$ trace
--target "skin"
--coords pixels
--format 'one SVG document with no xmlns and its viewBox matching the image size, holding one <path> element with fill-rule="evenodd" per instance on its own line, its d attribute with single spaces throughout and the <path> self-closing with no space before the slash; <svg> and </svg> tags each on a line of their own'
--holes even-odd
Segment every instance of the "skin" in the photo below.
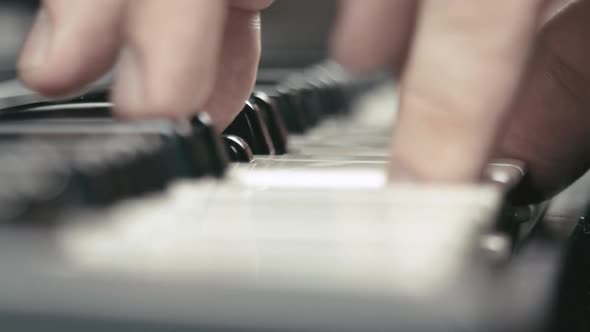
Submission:
<svg viewBox="0 0 590 332">
<path fill-rule="evenodd" d="M 590 27 L 590 1 L 495 0 L 491 1 L 447 0 L 424 0 L 419 3 L 411 0 L 344 0 L 344 7 L 333 43 L 334 57 L 353 71 L 369 71 L 384 67 L 397 69 L 401 76 L 401 113 L 393 144 L 391 175 L 393 179 L 449 183 L 478 181 L 486 161 L 493 157 L 507 157 L 525 160 L 531 172 L 514 198 L 524 203 L 543 200 L 561 191 L 586 172 L 590 166 L 590 114 L 587 106 L 590 101 L 590 47 L 584 38 Z"/>
<path fill-rule="evenodd" d="M 19 65 L 21 79 L 32 88 L 47 96 L 62 96 L 75 93 L 104 74 L 118 62 L 118 66 L 112 98 L 118 107 L 116 111 L 121 117 L 130 118 L 159 116 L 174 117 L 185 117 L 198 111 L 205 110 L 212 114 L 215 123 L 220 129 L 228 125 L 249 95 L 254 84 L 260 53 L 260 35 L 259 12 L 271 4 L 272 0 L 75 0 L 45 0 L 28 40 L 25 44 Z"/>
<path fill-rule="evenodd" d="M 333 57 L 351 71 L 363 72 L 386 68 L 395 70 L 401 77 L 401 113 L 395 133 L 390 171 L 392 180 L 457 183 L 478 181 L 488 160 L 496 156 L 519 158 L 529 163 L 530 174 L 521 194 L 529 199 L 540 200 L 557 193 L 588 170 L 590 163 L 590 114 L 587 107 L 590 102 L 590 48 L 585 37 L 590 28 L 590 1 L 502 0 L 341 0 L 342 6 L 332 43 Z M 254 83 L 260 51 L 259 12 L 271 4 L 270 0 L 46 0 L 23 52 L 19 66 L 22 80 L 35 90 L 50 96 L 61 96 L 74 93 L 119 63 L 112 96 L 120 116 L 130 118 L 156 116 L 185 117 L 199 110 L 209 111 L 219 129 L 229 124 L 248 96 Z"/>
</svg>

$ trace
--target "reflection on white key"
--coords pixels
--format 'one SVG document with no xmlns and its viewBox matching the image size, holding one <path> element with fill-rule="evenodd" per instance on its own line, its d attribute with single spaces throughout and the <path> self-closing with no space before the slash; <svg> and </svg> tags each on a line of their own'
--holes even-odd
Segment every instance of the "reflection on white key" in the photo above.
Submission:
<svg viewBox="0 0 590 332">
<path fill-rule="evenodd" d="M 235 172 L 230 179 L 237 184 L 249 187 L 255 187 L 305 189 L 344 189 L 348 188 L 365 189 L 373 189 L 384 188 L 387 183 L 387 178 L 384 171 L 366 169 L 350 170 L 308 170 L 287 170 L 247 170 L 244 172 Z"/>
</svg>

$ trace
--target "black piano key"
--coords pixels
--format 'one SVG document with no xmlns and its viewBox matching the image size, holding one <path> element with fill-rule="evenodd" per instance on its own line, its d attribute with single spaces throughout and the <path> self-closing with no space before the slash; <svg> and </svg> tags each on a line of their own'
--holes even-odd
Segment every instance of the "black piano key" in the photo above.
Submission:
<svg viewBox="0 0 590 332">
<path fill-rule="evenodd" d="M 322 114 L 324 117 L 335 116 L 341 114 L 342 108 L 339 102 L 338 90 L 339 88 L 336 84 L 332 84 L 319 80 L 310 83 L 315 87 L 319 105 L 320 105 Z"/>
<path fill-rule="evenodd" d="M 69 175 L 69 192 L 74 192 L 81 197 L 76 202 L 64 201 L 69 204 L 73 203 L 96 206 L 108 205 L 124 199 L 135 197 L 148 193 L 164 189 L 167 183 L 176 176 L 164 169 L 160 172 L 153 172 L 155 167 L 159 168 L 163 166 L 164 143 L 158 136 L 124 135 L 116 135 L 110 136 L 83 136 L 68 142 L 66 137 L 55 140 L 46 136 L 45 141 L 52 145 L 58 150 L 60 157 L 67 163 L 65 167 Z M 71 199 L 71 194 L 67 199 Z"/>
<path fill-rule="evenodd" d="M 111 116 L 111 103 L 91 102 L 62 104 L 40 103 L 0 112 L 0 145 L 19 145 L 35 146 L 41 143 L 50 147 L 65 164 L 53 169 L 36 162 L 44 170 L 34 177 L 27 171 L 13 165 L 12 170 L 21 170 L 22 176 L 32 180 L 16 182 L 14 189 L 5 194 L 0 190 L 0 204 L 10 204 L 14 209 L 6 209 L 6 213 L 0 212 L 0 221 L 5 222 L 10 219 L 35 220 L 34 215 L 39 215 L 44 220 L 51 219 L 49 211 L 57 212 L 66 207 L 81 206 L 106 206 L 128 198 L 138 197 L 145 194 L 162 190 L 172 181 L 179 178 L 197 178 L 205 176 L 223 177 L 228 164 L 228 158 L 223 146 L 208 117 L 204 114 L 196 116 L 190 122 L 159 120 L 132 122 L 115 121 Z M 40 156 L 43 161 L 43 152 L 28 150 L 18 158 L 25 160 L 31 156 Z M 44 183 L 57 183 L 49 190 L 42 190 L 38 187 Z M 59 185 L 58 178 L 63 178 L 67 185 Z M 55 192 L 54 195 L 37 195 L 43 192 Z"/>
<path fill-rule="evenodd" d="M 203 113 L 192 118 L 190 123 L 192 127 L 184 129 L 185 144 L 191 142 L 184 151 L 190 154 L 193 165 L 199 165 L 197 168 L 202 170 L 201 176 L 214 176 L 219 178 L 224 176 L 228 166 L 229 160 L 220 137 L 216 132 L 211 120 L 207 114 Z"/>
<path fill-rule="evenodd" d="M 70 119 L 74 120 L 78 119 L 111 118 L 112 105 L 109 103 L 97 102 L 87 103 L 39 103 L 21 106 L 8 109 L 4 109 L 0 111 L 0 121 L 14 121 L 35 120 Z"/>
<path fill-rule="evenodd" d="M 298 91 L 301 101 L 300 100 L 302 111 L 303 111 L 308 122 L 309 126 L 314 127 L 318 125 L 321 121 L 324 115 L 324 111 L 320 97 L 319 93 L 315 87 L 311 86 L 307 86 Z"/>
<path fill-rule="evenodd" d="M 143 138 L 126 135 L 119 137 L 107 135 L 98 136 L 84 135 L 71 136 L 51 135 L 28 135 L 23 136 L 5 131 L 0 138 L 0 176 L 3 184 L 0 188 L 0 206 L 7 205 L 0 212 L 1 223 L 14 222 L 25 222 L 29 224 L 49 224 L 66 208 L 104 206 L 128 198 L 163 189 L 170 179 L 171 172 L 159 172 L 162 164 L 153 162 L 161 150 L 161 145 L 155 140 L 159 137 L 151 136 Z M 21 145 L 27 148 L 19 151 L 5 149 L 5 146 Z"/>
<path fill-rule="evenodd" d="M 263 119 L 260 109 L 254 104 L 247 102 L 245 107 L 236 118 L 228 127 L 224 132 L 225 135 L 236 136 L 241 138 L 246 141 L 256 155 L 275 155 L 275 149 L 267 127 Z"/>
<path fill-rule="evenodd" d="M 121 183 L 121 179 L 125 178 L 125 175 L 132 177 L 133 175 L 126 171 L 130 161 L 120 160 L 116 165 L 103 158 L 107 157 L 100 154 L 85 154 L 74 161 L 72 167 L 72 185 L 77 186 L 82 194 L 84 199 L 84 203 L 93 206 L 99 206 L 111 204 L 123 199 L 131 197 L 131 186 L 126 183 Z"/>
<path fill-rule="evenodd" d="M 298 74 L 293 76 L 283 83 L 281 89 L 290 92 L 288 93 L 294 97 L 293 101 L 296 106 L 296 110 L 302 114 L 302 116 L 306 123 L 308 128 L 317 126 L 323 119 L 325 114 L 327 113 L 323 108 L 322 101 L 318 86 L 314 84 L 315 79 L 302 74 Z"/>
<path fill-rule="evenodd" d="M 164 189 L 170 181 L 177 177 L 168 171 L 163 151 L 163 142 L 153 137 L 140 137 L 134 144 L 125 139 L 120 140 L 120 149 L 109 147 L 100 152 L 100 148 L 91 149 L 91 153 L 81 152 L 72 166 L 76 178 L 84 188 L 84 192 L 88 195 L 87 203 L 98 205 L 111 204 L 123 199 L 141 196 L 148 193 L 160 191 Z M 97 140 L 95 144 L 101 144 L 101 140 Z"/>
<path fill-rule="evenodd" d="M 249 146 L 246 141 L 239 137 L 235 136 L 228 135 L 224 135 L 223 138 L 227 152 L 229 157 L 232 162 L 245 163 L 250 163 L 254 161 L 254 154 Z"/>
<path fill-rule="evenodd" d="M 42 154 L 38 154 L 32 158 L 30 154 L 26 155 L 19 155 L 11 153 L 9 157 L 15 161 L 26 164 L 19 167 L 15 167 L 8 162 L 0 166 L 0 177 L 2 180 L 2 186 L 0 186 L 0 222 L 5 223 L 17 221 L 24 217 L 30 217 L 33 212 L 50 220 L 54 216 L 57 209 L 57 201 L 62 195 L 69 184 L 69 177 L 60 169 L 52 168 L 53 165 L 47 164 L 43 165 Z M 0 162 L 6 162 L 4 155 Z M 38 167 L 40 164 L 47 167 Z"/>
<path fill-rule="evenodd" d="M 328 111 L 329 109 L 330 114 L 337 115 L 345 114 L 348 111 L 345 93 L 340 86 L 335 85 L 332 86 L 325 86 L 323 90 L 326 97 L 326 99 L 329 104 Z"/>
<path fill-rule="evenodd" d="M 288 129 L 289 133 L 296 134 L 302 134 L 306 133 L 309 128 L 309 125 L 306 120 L 304 114 L 300 110 L 299 104 L 296 100 L 296 97 L 288 93 L 278 93 L 272 96 L 273 100 L 275 101 Z"/>
<path fill-rule="evenodd" d="M 54 106 L 62 106 L 70 104 L 97 103 L 99 104 L 104 103 L 109 103 L 109 90 L 99 90 L 95 91 L 91 91 L 83 95 L 68 99 L 52 100 L 38 100 L 41 98 L 37 95 L 21 96 L 21 102 L 17 103 L 7 103 L 10 105 L 15 105 L 10 107 L 6 107 L 0 110 L 0 118 L 4 118 L 1 116 L 11 117 L 10 113 L 19 113 L 23 111 L 35 110 L 50 109 Z M 16 114 L 15 119 L 25 119 L 29 116 L 35 117 L 39 117 L 44 113 L 39 114 L 17 115 Z M 43 114 L 46 116 L 58 117 L 59 116 L 71 116 L 60 111 L 55 114 Z M 83 113 L 77 116 L 88 116 Z"/>
<path fill-rule="evenodd" d="M 110 101 L 109 97 L 110 93 L 111 92 L 107 90 L 103 90 L 101 91 L 92 91 L 87 93 L 83 95 L 70 100 L 69 101 L 69 102 L 76 103 L 97 103 L 108 102 Z"/>
<path fill-rule="evenodd" d="M 287 153 L 288 145 L 288 132 L 283 119 L 277 108 L 277 106 L 273 100 L 266 94 L 262 92 L 255 92 L 252 97 L 252 101 L 257 105 L 262 113 L 264 121 L 265 121 L 277 155 L 282 155 Z"/>
</svg>

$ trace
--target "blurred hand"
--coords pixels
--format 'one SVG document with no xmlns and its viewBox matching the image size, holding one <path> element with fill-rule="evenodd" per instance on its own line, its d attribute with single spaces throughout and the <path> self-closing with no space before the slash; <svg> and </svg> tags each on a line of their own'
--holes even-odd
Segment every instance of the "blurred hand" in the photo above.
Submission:
<svg viewBox="0 0 590 332">
<path fill-rule="evenodd" d="M 478 180 L 485 164 L 491 156 L 514 157 L 528 162 L 531 168 L 528 189 L 540 199 L 563 189 L 590 167 L 590 114 L 585 108 L 590 102 L 590 49 L 584 37 L 590 26 L 590 0 L 576 2 L 539 30 L 550 1 L 542 0 L 361 0 L 343 0 L 343 9 L 333 46 L 336 59 L 356 71 L 368 71 L 385 66 L 398 69 L 402 74 L 402 111 L 395 137 L 392 173 L 394 177 L 425 181 L 462 182 Z M 128 117 L 153 116 L 186 116 L 197 110 L 209 110 L 218 128 L 224 128 L 242 107 L 254 83 L 260 49 L 258 12 L 269 5 L 272 0 L 76 0 L 46 0 L 20 60 L 21 77 L 30 86 L 47 95 L 58 96 L 75 92 L 107 71 L 120 59 L 113 97 L 120 115 Z"/>
<path fill-rule="evenodd" d="M 531 170 L 526 189 L 528 198 L 543 199 L 561 190 L 587 171 L 590 165 L 590 45 L 586 39 L 590 28 L 590 1 L 577 1 L 538 29 L 545 22 L 548 6 L 557 4 L 539 0 L 488 0 L 484 1 L 462 0 L 343 0 L 344 6 L 333 46 L 336 59 L 355 71 L 369 71 L 385 66 L 400 70 L 402 75 L 401 112 L 394 139 L 392 174 L 394 178 L 423 181 L 452 182 L 468 182 L 478 180 L 487 161 L 494 156 L 510 157 L 527 161 Z"/>
<path fill-rule="evenodd" d="M 19 65 L 20 75 L 24 82 L 34 89 L 48 96 L 61 96 L 74 93 L 106 73 L 118 61 L 119 68 L 112 96 L 116 105 L 118 114 L 125 117 L 166 116 L 185 116 L 200 110 L 209 110 L 218 128 L 224 128 L 242 108 L 254 85 L 260 53 L 259 11 L 270 5 L 271 0 L 45 0 L 24 49 Z"/>
</svg>

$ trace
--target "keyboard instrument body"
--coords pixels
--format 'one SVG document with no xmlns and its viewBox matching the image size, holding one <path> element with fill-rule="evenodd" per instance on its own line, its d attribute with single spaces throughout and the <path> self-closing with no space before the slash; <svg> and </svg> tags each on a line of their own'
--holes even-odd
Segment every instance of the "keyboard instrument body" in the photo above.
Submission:
<svg viewBox="0 0 590 332">
<path fill-rule="evenodd" d="M 0 265 L 4 268 L 0 280 L 0 321 L 12 331 L 29 331 L 45 326 L 55 330 L 177 331 L 381 331 L 393 328 L 402 331 L 443 331 L 464 329 L 478 331 L 539 331 L 547 322 L 559 274 L 562 238 L 536 237 L 533 231 L 545 216 L 546 205 L 519 208 L 510 206 L 507 195 L 525 174 L 524 164 L 504 159 L 489 165 L 483 185 L 441 186 L 406 184 L 387 187 L 386 170 L 389 153 L 390 126 L 380 119 L 371 120 L 371 104 L 382 109 L 391 102 L 367 95 L 359 103 L 362 113 L 331 115 L 315 127 L 288 137 L 289 144 L 285 154 L 267 150 L 267 155 L 254 155 L 255 160 L 216 167 L 220 172 L 174 178 L 165 187 L 104 205 L 71 205 L 49 223 L 10 222 L 0 230 Z M 0 134 L 5 132 L 29 130 L 37 134 L 45 126 L 63 131 L 96 131 L 97 123 L 108 127 L 114 124 L 101 111 L 66 120 L 69 105 L 50 103 L 29 94 L 6 102 L 7 108 L 32 103 L 26 109 L 54 112 L 55 120 L 37 112 L 38 120 L 20 120 L 5 112 Z"/>
<path fill-rule="evenodd" d="M 34 94 L 15 81 L 0 82 L 0 330 L 5 331 L 217 331 L 230 332 L 271 331 L 589 331 L 576 321 L 588 319 L 585 307 L 577 310 L 571 301 L 586 293 L 586 276 L 577 269 L 580 247 L 569 238 L 580 218 L 587 216 L 590 178 L 586 178 L 550 202 L 532 206 L 513 206 L 509 194 L 526 173 L 526 166 L 515 160 L 497 160 L 486 169 L 484 184 L 460 186 L 405 185 L 387 186 L 386 171 L 396 107 L 395 84 L 383 84 L 383 77 L 354 80 L 331 63 L 305 68 L 323 59 L 336 4 L 333 0 L 278 1 L 263 16 L 263 54 L 256 92 L 240 122 L 219 137 L 210 132 L 205 115 L 183 124 L 162 120 L 139 125 L 112 121 L 106 91 L 112 78 L 108 75 L 80 98 L 56 101 Z M 3 1 L 0 24 L 7 40 L 0 40 L 0 77 L 15 77 L 14 62 L 38 1 Z M 585 218 L 576 230 L 587 237 Z"/>
</svg>

